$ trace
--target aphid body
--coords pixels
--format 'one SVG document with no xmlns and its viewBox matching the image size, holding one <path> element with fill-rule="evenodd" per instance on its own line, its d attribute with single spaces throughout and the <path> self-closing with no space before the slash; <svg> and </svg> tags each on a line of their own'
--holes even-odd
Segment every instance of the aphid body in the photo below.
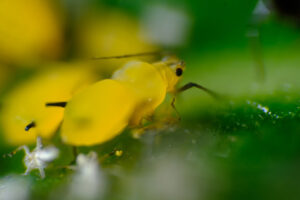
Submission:
<svg viewBox="0 0 300 200">
<path fill-rule="evenodd" d="M 44 106 L 46 101 L 68 101 L 77 92 L 87 85 L 89 85 L 95 79 L 93 74 L 87 69 L 88 65 L 76 64 L 58 64 L 59 67 L 41 72 L 14 88 L 3 100 L 3 106 L 1 111 L 0 120 L 3 130 L 4 138 L 7 143 L 14 145 L 33 144 L 36 140 L 37 136 L 41 136 L 43 139 L 47 139 L 51 138 L 59 126 L 64 114 L 64 109 L 57 107 L 48 108 Z"/>
<path fill-rule="evenodd" d="M 139 61 L 132 61 L 127 63 L 113 74 L 112 79 L 108 79 L 102 80 L 90 86 L 72 97 L 65 107 L 64 118 L 62 125 L 61 135 L 64 142 L 73 145 L 79 146 L 84 145 L 89 146 L 102 143 L 111 139 L 120 133 L 127 126 L 136 126 L 140 124 L 143 118 L 152 115 L 155 110 L 164 100 L 167 92 L 174 92 L 177 84 L 184 69 L 184 63 L 174 58 L 169 58 L 153 64 Z"/>
</svg>

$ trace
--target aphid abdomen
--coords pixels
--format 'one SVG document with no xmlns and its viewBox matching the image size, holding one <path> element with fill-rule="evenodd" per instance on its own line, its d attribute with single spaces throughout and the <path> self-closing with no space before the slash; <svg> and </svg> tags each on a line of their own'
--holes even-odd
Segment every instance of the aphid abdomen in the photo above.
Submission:
<svg viewBox="0 0 300 200">
<path fill-rule="evenodd" d="M 114 80 L 107 79 L 96 83 L 74 96 L 68 103 L 65 109 L 65 112 L 61 135 L 64 142 L 73 145 L 80 146 L 84 145 L 89 146 L 105 142 L 111 139 L 120 133 L 128 125 L 129 119 L 136 105 L 136 99 L 131 90 L 123 84 Z"/>
<path fill-rule="evenodd" d="M 0 114 L 0 122 L 3 129 L 3 134 L 5 141 L 11 145 L 16 145 L 31 144 L 35 142 L 37 135 L 47 139 L 51 138 L 59 126 L 63 118 L 64 109 L 59 107 L 46 107 L 45 102 L 56 102 L 67 101 L 72 97 L 73 93 L 77 91 L 78 85 L 84 85 L 88 84 L 94 80 L 94 76 L 87 68 L 80 68 L 73 64 L 61 64 L 61 67 L 41 72 L 16 87 L 3 98 L 3 107 Z"/>
</svg>

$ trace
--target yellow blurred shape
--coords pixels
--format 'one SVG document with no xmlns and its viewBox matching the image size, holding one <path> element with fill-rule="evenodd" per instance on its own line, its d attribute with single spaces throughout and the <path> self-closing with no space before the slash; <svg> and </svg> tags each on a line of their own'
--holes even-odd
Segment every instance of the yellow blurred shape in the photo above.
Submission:
<svg viewBox="0 0 300 200">
<path fill-rule="evenodd" d="M 123 151 L 121 150 L 117 150 L 116 152 L 115 150 L 115 154 L 117 157 L 121 157 L 123 155 Z"/>
<path fill-rule="evenodd" d="M 20 62 L 25 63 L 34 61 L 42 57 L 50 57 L 48 58 L 56 57 L 59 53 L 61 49 L 62 37 L 61 28 L 58 20 L 57 13 L 55 13 L 50 1 L 44 0 L 0 0 L 0 59 L 7 62 L 20 63 Z"/>
<path fill-rule="evenodd" d="M 145 52 L 156 50 L 157 48 L 149 43 L 143 38 L 141 28 L 136 20 L 126 14 L 116 10 L 111 10 L 107 9 L 105 10 L 99 11 L 100 15 L 95 14 L 91 14 L 83 18 L 78 29 L 78 36 L 79 50 L 82 55 L 89 58 L 95 57 L 110 56 L 115 56 Z M 127 59 L 115 59 L 102 61 L 98 61 L 101 68 L 108 68 L 109 71 L 121 67 L 125 63 L 133 59 L 131 58 Z"/>
<path fill-rule="evenodd" d="M 88 146 L 105 142 L 119 134 L 127 125 L 130 115 L 135 107 L 135 99 L 130 89 L 117 81 L 108 79 L 98 82 L 87 88 L 73 97 L 67 105 L 65 109 L 65 112 L 61 135 L 64 142 L 70 144 L 79 146 L 84 145 Z"/>
<path fill-rule="evenodd" d="M 154 112 L 155 108 L 160 104 L 161 104 L 165 97 L 167 85 L 163 80 L 158 70 L 154 66 L 150 64 L 145 62 L 135 61 L 131 61 L 114 73 L 113 78 L 114 79 L 119 81 L 126 85 L 133 90 L 136 96 L 137 100 L 137 104 L 134 112 L 132 115 L 130 125 L 138 125 L 143 117 L 149 115 Z"/>
<path fill-rule="evenodd" d="M 88 87 L 84 90 L 73 97 L 67 104 L 65 111 L 61 134 L 63 141 L 68 144 L 79 146 L 91 146 L 96 144 L 100 144 L 109 140 L 120 134 L 127 125 L 134 126 L 141 125 L 142 119 L 151 116 L 155 110 L 163 101 L 167 92 L 171 92 L 171 90 L 177 83 L 180 77 L 176 73 L 176 69 L 185 67 L 178 61 L 173 64 L 169 65 L 168 61 L 151 64 L 139 61 L 131 61 L 113 74 L 112 79 L 106 79 L 98 82 Z"/>
<path fill-rule="evenodd" d="M 54 133 L 60 124 L 63 117 L 64 109 L 57 107 L 46 107 L 45 102 L 54 102 L 67 101 L 77 92 L 83 87 L 92 82 L 94 78 L 90 71 L 84 66 L 72 64 L 60 64 L 59 67 L 46 71 L 35 76 L 26 82 L 22 83 L 6 96 L 3 103 L 3 109 L 1 113 L 1 119 L 5 138 L 8 143 L 14 145 L 19 145 L 23 144 L 34 143 L 38 135 L 44 138 L 50 138 Z M 37 126 L 26 132 L 25 127 L 33 121 Z"/>
<path fill-rule="evenodd" d="M 11 73 L 9 69 L 7 67 L 0 64 L 0 92 L 2 88 L 5 83 L 9 77 Z"/>
</svg>

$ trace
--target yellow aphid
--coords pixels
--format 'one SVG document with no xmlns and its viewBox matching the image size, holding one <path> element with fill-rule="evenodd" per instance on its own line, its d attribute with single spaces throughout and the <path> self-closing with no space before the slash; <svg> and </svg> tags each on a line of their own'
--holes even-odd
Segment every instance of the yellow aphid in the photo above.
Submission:
<svg viewBox="0 0 300 200">
<path fill-rule="evenodd" d="M 79 146 L 84 145 L 89 146 L 102 143 L 111 139 L 120 133 L 127 126 L 136 126 L 140 124 L 142 119 L 153 114 L 155 110 L 163 101 L 167 92 L 171 92 L 175 90 L 175 86 L 180 78 L 184 67 L 184 63 L 176 59 L 170 59 L 152 64 L 139 61 L 133 61 L 128 63 L 113 74 L 112 79 L 108 79 L 100 81 L 90 86 L 84 90 L 73 96 L 71 100 L 66 105 L 64 118 L 62 126 L 61 135 L 64 142 L 73 145 Z"/>
<path fill-rule="evenodd" d="M 157 107 L 161 104 L 165 97 L 168 87 L 168 79 L 159 71 L 164 69 L 171 71 L 168 73 L 176 75 L 174 74 L 176 73 L 172 71 L 169 66 L 165 65 L 151 64 L 144 62 L 133 61 L 128 63 L 123 67 L 119 70 L 115 72 L 112 78 L 121 82 L 135 92 L 137 104 L 130 120 L 130 125 L 138 125 L 143 117 L 146 116 L 151 115 Z"/>
<path fill-rule="evenodd" d="M 57 67 L 47 71 L 42 72 L 26 82 L 22 83 L 4 98 L 1 115 L 1 120 L 4 131 L 3 131 L 5 140 L 12 145 L 19 145 L 23 144 L 34 143 L 38 135 L 44 138 L 50 138 L 58 127 L 63 117 L 64 111 L 62 108 L 56 107 L 47 108 L 44 102 L 53 101 L 67 101 L 82 88 L 94 80 L 92 73 L 87 68 L 85 65 L 61 64 L 59 68 Z M 28 132 L 24 131 L 26 126 Z"/>
<path fill-rule="evenodd" d="M 54 11 L 53 2 L 46 0 L 0 0 L 0 59 L 10 63 L 19 63 L 23 64 L 28 62 L 32 62 L 42 57 L 52 58 L 57 56 L 60 52 L 63 35 L 57 12 Z"/>
</svg>

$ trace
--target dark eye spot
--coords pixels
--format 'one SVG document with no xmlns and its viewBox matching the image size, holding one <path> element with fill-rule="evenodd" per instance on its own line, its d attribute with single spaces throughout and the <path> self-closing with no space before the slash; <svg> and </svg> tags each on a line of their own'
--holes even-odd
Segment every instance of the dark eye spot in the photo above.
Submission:
<svg viewBox="0 0 300 200">
<path fill-rule="evenodd" d="M 176 70 L 176 74 L 177 76 L 181 76 L 183 72 L 184 71 L 180 68 L 177 68 Z"/>
</svg>

